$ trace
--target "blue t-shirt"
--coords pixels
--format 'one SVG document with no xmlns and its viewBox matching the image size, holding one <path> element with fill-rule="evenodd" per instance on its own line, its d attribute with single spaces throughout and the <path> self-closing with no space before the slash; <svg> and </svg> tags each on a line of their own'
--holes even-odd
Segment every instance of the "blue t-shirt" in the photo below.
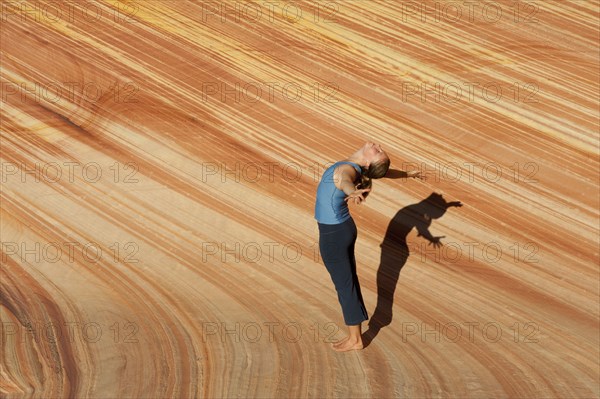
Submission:
<svg viewBox="0 0 600 399">
<path fill-rule="evenodd" d="M 333 174 L 336 167 L 340 164 L 348 163 L 353 165 L 356 170 L 361 174 L 361 166 L 355 163 L 348 161 L 338 161 L 325 170 L 317 189 L 316 199 L 314 213 L 314 217 L 320 224 L 337 224 L 342 223 L 351 217 L 347 203 L 344 199 L 347 195 L 341 190 L 336 187 L 334 183 Z"/>
</svg>

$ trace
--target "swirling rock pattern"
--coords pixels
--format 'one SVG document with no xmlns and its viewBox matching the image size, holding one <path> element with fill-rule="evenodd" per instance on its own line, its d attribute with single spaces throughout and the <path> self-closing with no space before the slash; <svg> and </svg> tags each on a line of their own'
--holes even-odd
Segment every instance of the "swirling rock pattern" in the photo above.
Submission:
<svg viewBox="0 0 600 399">
<path fill-rule="evenodd" d="M 2 1 L 1 41 L 2 125 L 1 148 L 2 286 L 2 361 L 0 391 L 5 398 L 406 397 L 500 398 L 505 397 L 598 397 L 599 354 L 598 337 L 598 189 L 598 0 L 489 2 L 359 0 L 275 2 L 117 1 Z M 324 166 L 351 154 L 367 140 L 380 142 L 397 170 L 421 169 L 426 179 L 379 179 L 365 204 L 350 207 L 359 230 L 356 252 L 360 281 L 373 325 L 364 325 L 370 344 L 361 352 L 335 353 L 329 345 L 345 333 L 337 297 L 317 251 L 318 230 L 313 217 L 314 194 Z M 440 249 L 427 242 L 443 236 Z M 444 209 L 453 200 L 464 206 Z"/>
</svg>

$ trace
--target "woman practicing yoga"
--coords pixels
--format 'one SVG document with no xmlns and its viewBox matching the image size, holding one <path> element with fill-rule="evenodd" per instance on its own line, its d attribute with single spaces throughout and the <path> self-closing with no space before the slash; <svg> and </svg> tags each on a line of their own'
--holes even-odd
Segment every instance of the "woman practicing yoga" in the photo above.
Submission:
<svg viewBox="0 0 600 399">
<path fill-rule="evenodd" d="M 346 159 L 335 163 L 325 170 L 317 189 L 315 208 L 315 218 L 318 222 L 319 234 L 319 247 L 321 256 L 334 284 L 342 310 L 345 323 L 350 331 L 348 337 L 332 346 L 335 351 L 345 351 L 362 349 L 361 323 L 368 319 L 357 276 L 354 249 L 357 236 L 357 228 L 349 212 L 347 201 L 352 201 L 356 204 L 361 204 L 367 197 L 372 185 L 371 179 L 385 177 L 390 165 L 390 159 L 380 146 L 368 141 L 363 147 Z"/>
</svg>

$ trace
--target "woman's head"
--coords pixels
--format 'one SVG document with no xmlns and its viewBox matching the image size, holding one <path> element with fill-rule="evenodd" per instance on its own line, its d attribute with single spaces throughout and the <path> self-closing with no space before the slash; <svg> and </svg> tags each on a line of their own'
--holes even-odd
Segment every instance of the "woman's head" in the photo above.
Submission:
<svg viewBox="0 0 600 399">
<path fill-rule="evenodd" d="M 366 164 L 366 172 L 367 176 L 373 179 L 381 178 L 385 176 L 390 166 L 390 158 L 380 145 L 369 141 L 361 148 L 362 156 Z"/>
<path fill-rule="evenodd" d="M 390 165 L 390 158 L 381 147 L 381 145 L 371 142 L 367 142 L 359 151 L 362 159 L 366 165 L 362 166 L 361 179 L 358 188 L 363 189 L 372 188 L 372 179 L 376 179 L 384 177 L 388 172 Z"/>
</svg>

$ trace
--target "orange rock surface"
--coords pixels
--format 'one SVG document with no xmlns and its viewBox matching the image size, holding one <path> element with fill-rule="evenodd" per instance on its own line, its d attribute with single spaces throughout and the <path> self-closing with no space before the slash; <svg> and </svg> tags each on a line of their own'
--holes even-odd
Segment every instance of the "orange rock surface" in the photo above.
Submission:
<svg viewBox="0 0 600 399">
<path fill-rule="evenodd" d="M 598 0 L 464 2 L 460 1 L 303 1 L 290 2 L 106 1 L 2 1 L 0 81 L 2 85 L 1 166 L 1 396 L 7 398 L 90 398 L 297 397 L 590 398 L 599 396 L 599 66 Z M 353 154 L 367 139 L 380 143 L 390 156 L 394 173 L 376 182 L 365 204 L 349 206 L 358 228 L 355 259 L 370 320 L 362 326 L 369 343 L 363 351 L 335 353 L 330 346 L 346 332 L 334 287 L 318 253 L 318 230 L 313 215 L 316 188 L 325 166 Z M 442 247 L 429 246 L 418 227 L 441 239 Z M 424 180 L 402 178 L 400 170 L 421 170 Z M 444 208 L 452 200 L 464 206 Z"/>
</svg>

